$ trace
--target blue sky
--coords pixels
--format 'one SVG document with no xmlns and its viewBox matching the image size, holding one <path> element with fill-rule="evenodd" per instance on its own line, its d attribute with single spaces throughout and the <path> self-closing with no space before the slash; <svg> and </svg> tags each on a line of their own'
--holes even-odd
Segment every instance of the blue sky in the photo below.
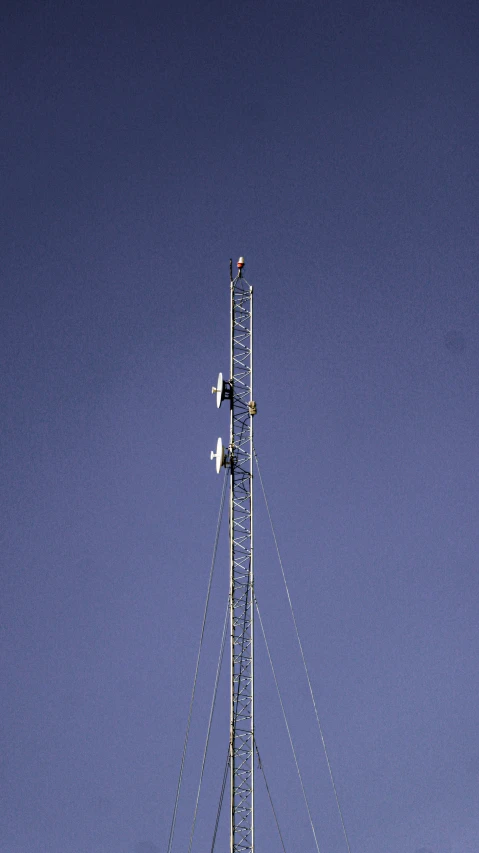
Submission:
<svg viewBox="0 0 479 853">
<path fill-rule="evenodd" d="M 478 330 L 478 12 L 474 3 L 294 3 L 55 3 L 3 3 L 1 33 L 2 110 L 1 467 L 1 627 L 2 729 L 0 737 L 0 853 L 152 853 L 166 848 L 220 492 L 209 454 L 219 434 L 227 435 L 227 416 L 217 412 L 209 389 L 228 364 L 228 258 L 246 255 L 246 277 L 255 285 L 256 442 L 354 853 L 471 853 L 477 849 L 479 760 L 477 671 L 479 351 Z M 264 510 L 257 499 L 257 592 L 299 743 L 323 852 L 343 847 L 299 667 Z M 263 650 L 258 646 L 258 744 L 284 820 L 289 850 L 313 848 Z M 227 585 L 227 545 L 224 527 L 175 850 L 185 848 Z M 227 677 L 224 673 L 195 849 L 209 844 L 219 790 L 227 725 Z M 269 814 L 257 832 L 263 853 L 278 850 Z"/>
</svg>

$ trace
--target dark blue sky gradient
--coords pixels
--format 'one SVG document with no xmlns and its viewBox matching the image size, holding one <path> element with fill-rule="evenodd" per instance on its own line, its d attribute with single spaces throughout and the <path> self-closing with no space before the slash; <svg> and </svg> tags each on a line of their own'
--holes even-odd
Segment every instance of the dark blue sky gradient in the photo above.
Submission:
<svg viewBox="0 0 479 853">
<path fill-rule="evenodd" d="M 479 833 L 478 542 L 479 385 L 478 202 L 479 12 L 474 2 L 147 3 L 3 2 L 1 17 L 2 162 L 1 413 L 1 611 L 0 853 L 156 853 L 166 849 L 221 487 L 208 456 L 220 433 L 227 438 L 227 413 L 217 412 L 210 391 L 219 370 L 228 371 L 229 304 L 228 259 L 246 255 L 246 276 L 255 286 L 256 444 L 303 637 L 353 853 L 477 853 Z M 345 850 L 296 650 L 266 517 L 257 494 L 257 591 L 308 786 L 322 853 Z M 257 639 L 257 737 L 289 851 L 314 851 L 264 651 Z M 223 531 L 174 853 L 186 851 L 228 581 L 226 524 Z M 227 673 L 225 667 L 193 852 L 209 850 L 227 742 Z M 276 853 L 279 846 L 258 773 L 258 853 Z M 228 849 L 225 813 L 216 849 Z"/>
</svg>

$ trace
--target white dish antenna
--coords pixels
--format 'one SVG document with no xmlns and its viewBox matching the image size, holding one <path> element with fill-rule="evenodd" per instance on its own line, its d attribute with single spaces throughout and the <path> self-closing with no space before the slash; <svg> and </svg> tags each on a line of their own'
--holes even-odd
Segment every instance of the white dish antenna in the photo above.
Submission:
<svg viewBox="0 0 479 853">
<path fill-rule="evenodd" d="M 210 458 L 211 460 L 216 459 L 216 471 L 219 475 L 222 465 L 223 467 L 225 460 L 225 451 L 221 437 L 219 437 L 217 441 L 216 454 L 211 450 Z"/>
<path fill-rule="evenodd" d="M 212 387 L 212 393 L 216 395 L 216 400 L 217 408 L 220 408 L 222 402 L 225 398 L 225 391 L 226 393 L 225 384 L 223 379 L 223 375 L 220 371 L 218 378 L 216 387 Z"/>
</svg>

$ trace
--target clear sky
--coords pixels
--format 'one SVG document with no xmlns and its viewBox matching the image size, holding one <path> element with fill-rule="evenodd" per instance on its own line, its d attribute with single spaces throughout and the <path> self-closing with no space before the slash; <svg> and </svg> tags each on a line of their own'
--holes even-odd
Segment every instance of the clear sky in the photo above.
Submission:
<svg viewBox="0 0 479 853">
<path fill-rule="evenodd" d="M 353 853 L 476 853 L 479 845 L 478 524 L 479 349 L 478 240 L 479 13 L 476 2 L 308 2 L 75 2 L 3 0 L 1 14 L 1 486 L 1 610 L 0 853 L 165 853 L 221 487 L 208 454 L 220 433 L 227 438 L 227 414 L 217 412 L 210 390 L 219 370 L 228 371 L 228 258 L 246 255 L 246 277 L 255 285 L 256 444 L 297 612 Z M 257 591 L 306 775 L 322 853 L 344 851 L 300 669 L 265 516 L 257 495 Z M 258 642 L 258 743 L 281 817 L 289 853 L 314 851 L 263 650 Z M 227 587 L 226 526 L 223 531 L 175 853 L 185 853 Z M 209 850 L 227 740 L 227 677 L 224 673 L 194 852 Z M 260 789 L 257 853 L 278 853 L 278 841 Z"/>
</svg>

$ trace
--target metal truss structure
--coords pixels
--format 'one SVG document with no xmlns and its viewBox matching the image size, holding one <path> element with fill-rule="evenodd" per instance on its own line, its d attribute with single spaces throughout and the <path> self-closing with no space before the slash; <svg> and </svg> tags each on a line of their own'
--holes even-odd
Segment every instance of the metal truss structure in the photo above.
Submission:
<svg viewBox="0 0 479 853">
<path fill-rule="evenodd" d="M 248 853 L 254 849 L 254 734 L 253 583 L 253 492 L 252 488 L 253 462 L 253 416 L 256 408 L 253 402 L 252 339 L 252 289 L 242 275 L 242 261 L 240 258 L 238 275 L 231 282 L 231 348 L 230 411 L 230 572 L 231 642 L 231 720 L 230 739 L 231 763 L 231 853 Z"/>
<path fill-rule="evenodd" d="M 222 463 L 230 469 L 230 507 L 229 511 L 230 557 L 231 695 L 230 722 L 230 791 L 231 853 L 254 853 L 254 677 L 253 569 L 253 417 L 257 408 L 253 400 L 252 339 L 252 302 L 253 290 L 242 275 L 244 258 L 238 260 L 238 275 L 233 279 L 230 262 L 231 312 L 231 350 L 230 381 L 223 384 L 221 374 L 216 391 L 219 406 L 223 398 L 230 401 L 230 440 L 227 454 L 223 456 L 223 451 L 219 441 L 217 453 L 217 471 Z"/>
</svg>

